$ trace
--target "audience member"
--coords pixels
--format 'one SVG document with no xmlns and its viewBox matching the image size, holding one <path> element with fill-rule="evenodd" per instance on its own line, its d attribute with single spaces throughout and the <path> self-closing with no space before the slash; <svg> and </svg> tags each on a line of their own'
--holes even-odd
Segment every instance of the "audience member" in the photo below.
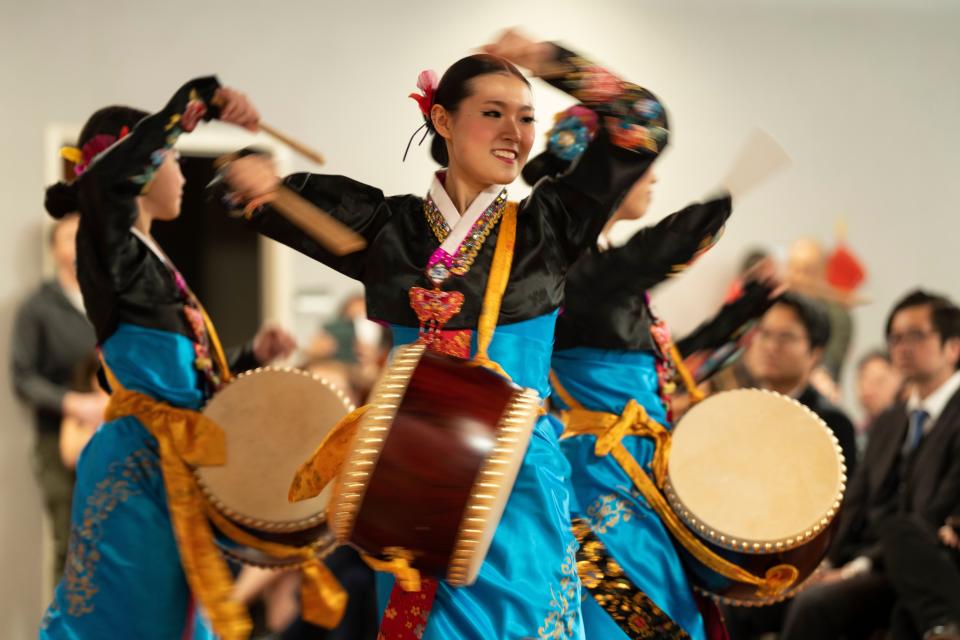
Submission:
<svg viewBox="0 0 960 640">
<path fill-rule="evenodd" d="M 894 623 L 902 634 L 902 616 L 907 616 L 915 631 L 913 637 L 956 638 L 957 611 L 949 606 L 952 597 L 944 600 L 939 608 L 916 605 L 924 599 L 924 585 L 931 588 L 935 579 L 926 574 L 918 581 L 911 578 L 922 563 L 898 562 L 896 554 L 884 556 L 884 535 L 907 545 L 906 552 L 919 546 L 905 540 L 927 539 L 919 548 L 932 549 L 933 535 L 956 511 L 960 489 L 960 315 L 960 309 L 945 298 L 918 290 L 910 293 L 894 306 L 887 323 L 886 334 L 892 361 L 911 388 L 909 399 L 896 404 L 876 418 L 863 460 L 848 486 L 836 536 L 828 556 L 827 569 L 790 604 L 783 634 L 784 640 L 861 637 Z M 896 604 L 898 619 L 891 620 L 890 612 Z"/>
<path fill-rule="evenodd" d="M 71 501 L 74 478 L 72 470 L 65 467 L 60 457 L 60 427 L 65 417 L 85 423 L 97 423 L 101 421 L 106 402 L 100 394 L 71 391 L 69 387 L 78 365 L 93 351 L 96 343 L 93 329 L 85 315 L 75 267 L 75 241 L 79 220 L 77 215 L 63 217 L 51 228 L 48 241 L 55 268 L 55 276 L 42 284 L 22 303 L 17 312 L 11 341 L 12 379 L 16 392 L 33 410 L 35 427 L 34 468 L 51 524 L 54 541 L 54 582 L 58 581 L 65 562 L 70 526 Z"/>
<path fill-rule="evenodd" d="M 785 277 L 788 285 L 791 290 L 820 302 L 826 312 L 830 327 L 830 338 L 824 349 L 821 365 L 835 382 L 840 382 L 853 334 L 853 321 L 847 306 L 846 297 L 832 288 L 826 280 L 826 255 L 821 245 L 816 240 L 805 238 L 796 241 L 791 245 L 787 260 Z"/>
<path fill-rule="evenodd" d="M 863 413 L 862 419 L 856 424 L 858 451 L 863 452 L 871 428 L 878 416 L 900 399 L 905 389 L 902 375 L 893 365 L 888 352 L 877 349 L 867 353 L 859 360 L 857 370 L 857 399 Z"/>
</svg>

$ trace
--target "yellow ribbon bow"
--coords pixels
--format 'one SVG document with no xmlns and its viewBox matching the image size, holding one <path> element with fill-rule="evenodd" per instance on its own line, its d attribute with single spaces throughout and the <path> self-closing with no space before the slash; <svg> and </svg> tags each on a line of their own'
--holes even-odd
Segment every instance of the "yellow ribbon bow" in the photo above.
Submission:
<svg viewBox="0 0 960 640">
<path fill-rule="evenodd" d="M 784 564 L 774 566 L 760 577 L 721 556 L 703 543 L 676 515 L 661 491 L 667 477 L 670 446 L 670 431 L 649 417 L 643 406 L 631 398 L 620 415 L 588 410 L 565 389 L 555 374 L 551 371 L 551 384 L 558 395 L 570 409 L 560 412 L 565 428 L 561 439 L 583 435 L 594 435 L 597 439 L 593 452 L 599 457 L 611 455 L 673 536 L 688 552 L 703 564 L 724 577 L 757 587 L 757 593 L 765 597 L 779 597 L 796 582 L 799 573 L 795 566 Z M 651 467 L 653 474 L 653 480 L 623 443 L 623 438 L 630 435 L 650 437 L 654 440 L 655 449 Z"/>
<path fill-rule="evenodd" d="M 265 542 L 244 531 L 216 512 L 203 495 L 190 466 L 223 465 L 226 461 L 226 441 L 224 432 L 219 426 L 199 412 L 174 407 L 137 392 L 125 390 L 107 366 L 103 366 L 113 392 L 104 418 L 108 421 L 132 415 L 157 439 L 160 450 L 160 461 L 171 519 L 181 561 L 190 589 L 210 619 L 214 632 L 223 640 L 244 640 L 251 635 L 252 625 L 245 606 L 232 599 L 233 583 L 232 575 L 214 540 L 211 520 L 222 533 L 236 542 L 280 558 L 297 557 L 301 562 L 302 579 L 301 590 L 304 619 L 327 628 L 336 627 L 345 610 L 347 595 L 336 579 L 310 549 Z"/>
<path fill-rule="evenodd" d="M 213 533 L 206 515 L 205 500 L 188 465 L 220 465 L 226 461 L 225 435 L 217 425 L 197 412 L 173 407 L 155 400 L 143 394 L 124 389 L 109 371 L 105 369 L 113 392 L 104 419 L 109 421 L 128 416 L 135 416 L 159 442 L 160 464 L 167 496 L 168 506 L 182 564 L 191 590 L 209 617 L 214 630 L 223 640 L 242 640 L 250 636 L 252 625 L 245 607 L 232 599 L 232 576 L 214 541 Z"/>
</svg>

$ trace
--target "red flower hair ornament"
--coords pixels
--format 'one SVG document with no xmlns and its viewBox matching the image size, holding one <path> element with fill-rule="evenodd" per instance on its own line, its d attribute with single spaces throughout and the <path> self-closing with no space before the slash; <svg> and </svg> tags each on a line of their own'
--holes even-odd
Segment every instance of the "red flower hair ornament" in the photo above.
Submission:
<svg viewBox="0 0 960 640">
<path fill-rule="evenodd" d="M 439 83 L 437 75 L 433 70 L 423 70 L 418 77 L 417 86 L 421 93 L 412 93 L 408 96 L 416 101 L 424 119 L 424 124 L 415 131 L 408 142 L 403 158 L 405 162 L 410 146 L 414 138 L 420 130 L 426 128 L 426 130 L 418 145 L 422 145 L 424 141 L 429 133 L 435 131 L 433 125 L 431 117 L 431 110 L 434 103 L 435 94 Z"/>
</svg>

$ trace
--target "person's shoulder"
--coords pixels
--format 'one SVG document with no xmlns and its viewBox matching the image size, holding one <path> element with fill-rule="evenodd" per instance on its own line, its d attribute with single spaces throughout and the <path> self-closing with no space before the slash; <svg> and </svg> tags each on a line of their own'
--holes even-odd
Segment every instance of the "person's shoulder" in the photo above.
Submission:
<svg viewBox="0 0 960 640">
<path fill-rule="evenodd" d="M 947 421 L 956 428 L 960 430 L 960 389 L 957 389 L 947 402 L 938 421 Z"/>
<path fill-rule="evenodd" d="M 829 424 L 833 424 L 839 422 L 853 424 L 844 410 L 832 402 L 812 386 L 809 386 L 800 397 L 800 401 L 807 406 Z"/>
<path fill-rule="evenodd" d="M 871 438 L 878 434 L 885 434 L 893 431 L 897 431 L 901 428 L 907 419 L 906 402 L 898 401 L 883 411 L 875 418 L 871 428 Z"/>
<path fill-rule="evenodd" d="M 58 286 L 51 280 L 42 282 L 33 288 L 23 299 L 18 308 L 20 314 L 24 314 L 35 313 L 40 311 L 52 301 L 63 296 Z"/>
<path fill-rule="evenodd" d="M 422 196 L 406 193 L 408 194 L 398 194 L 385 197 L 385 200 L 393 212 L 406 209 L 419 210 L 423 208 L 424 200 Z"/>
</svg>

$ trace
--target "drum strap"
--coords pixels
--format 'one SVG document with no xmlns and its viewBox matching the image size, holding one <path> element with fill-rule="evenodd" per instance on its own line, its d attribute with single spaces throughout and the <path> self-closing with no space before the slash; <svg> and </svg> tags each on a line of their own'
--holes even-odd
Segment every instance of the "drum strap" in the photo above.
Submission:
<svg viewBox="0 0 960 640">
<path fill-rule="evenodd" d="M 241 530 L 214 511 L 202 494 L 190 466 L 223 465 L 226 461 L 226 441 L 224 432 L 219 426 L 199 412 L 175 407 L 123 387 L 104 362 L 103 367 L 112 391 L 104 419 L 108 421 L 128 416 L 136 417 L 158 442 L 161 466 L 169 511 L 181 561 L 191 591 L 209 617 L 215 633 L 224 640 L 241 640 L 249 637 L 253 628 L 245 607 L 232 599 L 233 580 L 226 563 L 215 544 L 210 519 L 229 537 L 238 542 L 280 557 L 302 556 L 302 593 L 304 618 L 330 629 L 340 621 L 346 604 L 346 595 L 339 583 L 309 548 L 296 548 L 264 542 Z"/>
<path fill-rule="evenodd" d="M 661 393 L 666 399 L 675 389 L 674 379 L 679 378 L 694 405 L 703 400 L 705 396 L 703 390 L 699 388 L 693 376 L 686 365 L 675 343 L 671 338 L 669 329 L 664 321 L 658 320 L 651 325 L 650 334 L 657 346 L 658 356 L 658 374 L 662 368 L 671 380 L 669 385 L 672 389 L 668 389 L 667 385 L 661 384 Z M 647 308 L 651 317 L 656 317 L 650 308 L 649 293 L 645 293 Z"/>
<path fill-rule="evenodd" d="M 480 366 L 484 366 L 509 379 L 510 377 L 499 364 L 489 358 L 488 352 L 496 327 L 503 297 L 510 275 L 515 247 L 517 220 L 517 202 L 508 202 L 501 220 L 495 250 L 478 325 L 478 348 L 472 362 Z"/>
<path fill-rule="evenodd" d="M 564 389 L 554 372 L 551 372 L 551 384 L 559 396 L 570 408 L 560 414 L 565 426 L 561 439 L 582 435 L 596 435 L 595 455 L 602 457 L 612 452 L 626 436 L 635 436 L 648 437 L 654 441 L 655 448 L 651 466 L 657 487 L 662 487 L 666 477 L 671 440 L 670 432 L 662 425 L 650 418 L 643 406 L 633 399 L 628 402 L 620 415 L 609 413 L 592 411 L 585 408 Z"/>
<path fill-rule="evenodd" d="M 675 369 L 690 397 L 691 401 L 695 404 L 703 400 L 705 397 L 704 391 L 699 387 L 689 369 L 686 365 L 675 343 L 671 341 L 667 353 L 672 362 Z"/>
<path fill-rule="evenodd" d="M 488 351 L 496 327 L 502 300 L 509 278 L 515 246 L 517 219 L 517 203 L 508 202 L 502 217 L 494 255 L 478 326 L 478 350 L 471 363 L 488 368 L 509 379 L 508 375 L 499 364 L 489 358 Z M 292 482 L 288 496 L 291 501 L 305 500 L 317 496 L 339 472 L 360 422 L 369 405 L 359 408 L 342 419 L 327 435 L 309 459 L 298 470 Z"/>
<path fill-rule="evenodd" d="M 573 521 L 573 532 L 580 545 L 577 555 L 577 568 L 582 581 L 597 602 L 628 637 L 635 640 L 690 640 L 689 634 L 656 605 L 641 589 L 632 582 L 593 531 L 587 522 L 578 519 Z M 608 576 L 616 576 L 615 581 Z"/>
<path fill-rule="evenodd" d="M 697 560 L 715 572 L 729 579 L 756 586 L 760 595 L 777 596 L 792 586 L 798 576 L 797 568 L 787 565 L 779 565 L 768 570 L 764 577 L 757 576 L 724 558 L 705 545 L 681 520 L 672 509 L 661 491 L 666 475 L 669 452 L 670 434 L 664 427 L 652 420 L 634 399 L 629 402 L 621 415 L 588 410 L 563 388 L 555 374 L 551 374 L 551 381 L 557 393 L 570 409 L 559 414 L 566 427 L 561 437 L 566 438 L 581 435 L 593 435 L 598 439 L 594 451 L 599 458 L 610 453 L 676 540 Z M 654 438 L 655 450 L 652 466 L 656 482 L 652 479 L 622 442 L 623 436 L 638 435 Z"/>
</svg>

